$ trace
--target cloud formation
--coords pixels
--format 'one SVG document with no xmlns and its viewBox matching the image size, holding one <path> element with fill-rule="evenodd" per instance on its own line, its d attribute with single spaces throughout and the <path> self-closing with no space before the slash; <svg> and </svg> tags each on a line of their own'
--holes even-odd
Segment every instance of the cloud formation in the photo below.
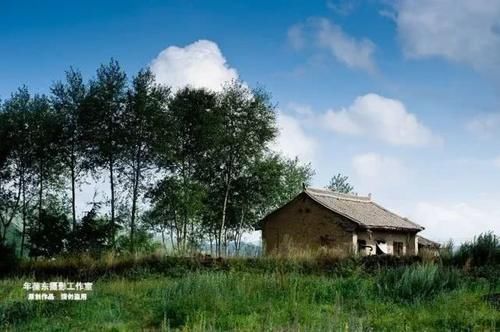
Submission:
<svg viewBox="0 0 500 332">
<path fill-rule="evenodd" d="M 236 70 L 228 65 L 225 58 L 216 43 L 208 40 L 200 40 L 184 47 L 170 46 L 165 49 L 151 62 L 150 67 L 152 71 L 156 76 L 158 82 L 171 87 L 174 91 L 187 86 L 191 86 L 197 88 L 206 88 L 215 91 L 220 91 L 224 83 L 238 78 L 238 74 Z"/>
<path fill-rule="evenodd" d="M 376 71 L 376 66 L 373 57 L 376 48 L 374 43 L 368 39 L 364 38 L 359 39 L 349 35 L 338 25 L 325 18 L 309 18 L 305 24 L 297 24 L 289 28 L 288 33 L 288 39 L 293 48 L 298 49 L 303 49 L 307 44 L 317 49 L 328 51 L 337 61 L 351 68 L 363 70 L 372 73 Z"/>
<path fill-rule="evenodd" d="M 463 203 L 465 202 L 453 203 L 419 202 L 412 217 L 414 221 L 422 225 L 426 228 L 424 235 L 428 234 L 433 239 L 440 241 L 446 241 L 452 238 L 456 241 L 461 242 L 471 240 L 474 235 L 491 230 L 499 234 L 500 230 L 500 223 L 497 222 L 500 218 L 500 210 L 497 204 L 492 201 L 481 201 L 483 202 Z"/>
<path fill-rule="evenodd" d="M 494 135 L 498 135 L 500 132 L 500 113 L 489 113 L 485 114 L 477 116 L 467 123 L 466 128 L 471 132 L 480 137 L 489 137 Z"/>
<path fill-rule="evenodd" d="M 279 131 L 279 135 L 274 143 L 271 147 L 274 151 L 283 153 L 287 157 L 292 158 L 299 157 L 300 160 L 306 162 L 312 162 L 314 159 L 318 144 L 316 140 L 308 135 L 304 130 L 299 120 L 294 117 L 279 112 L 277 119 Z"/>
<path fill-rule="evenodd" d="M 417 1 L 409 0 L 397 0 L 394 6 L 396 12 L 394 16 L 397 26 L 398 34 L 401 41 L 404 53 L 410 58 L 423 58 L 437 56 L 456 62 L 467 64 L 478 70 L 487 70 L 493 68 L 500 69 L 500 2 L 496 0 L 421 0 Z"/>
<path fill-rule="evenodd" d="M 440 138 L 432 133 L 432 131 L 421 123 L 414 114 L 407 111 L 405 105 L 398 100 L 388 98 L 372 93 L 356 98 L 350 106 L 337 111 L 333 110 L 327 111 L 322 120 L 325 127 L 337 133 L 358 136 L 365 136 L 383 141 L 392 145 L 423 146 L 442 142 Z"/>
<path fill-rule="evenodd" d="M 352 160 L 352 165 L 356 178 L 360 180 L 367 187 L 377 188 L 382 184 L 386 185 L 389 184 L 393 185 L 401 183 L 402 181 L 408 173 L 407 169 L 399 159 L 385 156 L 372 152 L 354 156 Z"/>
</svg>

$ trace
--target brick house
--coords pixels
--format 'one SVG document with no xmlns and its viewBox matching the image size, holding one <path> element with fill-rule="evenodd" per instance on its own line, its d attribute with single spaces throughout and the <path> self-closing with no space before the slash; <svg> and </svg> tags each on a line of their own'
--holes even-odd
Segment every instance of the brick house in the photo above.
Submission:
<svg viewBox="0 0 500 332">
<path fill-rule="evenodd" d="M 385 254 L 398 255 L 418 255 L 419 237 L 417 233 L 423 230 L 423 227 L 382 207 L 373 201 L 370 196 L 366 197 L 354 195 L 343 194 L 323 189 L 305 188 L 302 192 L 286 204 L 272 212 L 262 219 L 260 224 L 265 254 L 277 253 L 285 246 L 313 250 L 323 247 L 330 248 L 339 248 L 350 253 L 357 253 L 363 255 Z"/>
</svg>

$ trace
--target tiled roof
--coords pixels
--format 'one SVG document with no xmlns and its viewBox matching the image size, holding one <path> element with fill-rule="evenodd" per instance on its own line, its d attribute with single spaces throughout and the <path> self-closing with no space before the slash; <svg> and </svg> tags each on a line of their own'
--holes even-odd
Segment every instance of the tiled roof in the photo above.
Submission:
<svg viewBox="0 0 500 332">
<path fill-rule="evenodd" d="M 426 247 L 430 247 L 439 248 L 440 246 L 440 244 L 436 242 L 432 241 L 421 236 L 418 236 L 418 244 Z"/>
<path fill-rule="evenodd" d="M 303 192 L 312 199 L 330 210 L 346 217 L 362 227 L 371 228 L 410 230 L 419 231 L 424 229 L 423 227 L 382 207 L 374 202 L 368 197 L 339 193 L 324 189 L 306 188 Z"/>
</svg>

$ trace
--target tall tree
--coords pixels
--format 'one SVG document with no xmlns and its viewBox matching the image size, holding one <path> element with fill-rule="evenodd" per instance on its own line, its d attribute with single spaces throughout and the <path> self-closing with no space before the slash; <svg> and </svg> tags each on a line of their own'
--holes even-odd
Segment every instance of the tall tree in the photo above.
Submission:
<svg viewBox="0 0 500 332">
<path fill-rule="evenodd" d="M 160 144 L 159 140 L 160 138 L 159 132 L 166 128 L 160 127 L 164 122 L 168 105 L 169 89 L 155 83 L 155 78 L 150 70 L 141 70 L 133 80 L 132 85 L 127 94 L 127 106 L 123 115 L 124 128 L 123 157 L 127 180 L 131 185 L 130 242 L 133 251 L 138 205 L 138 199 L 145 188 L 143 184 L 146 173 L 154 167 L 156 158 L 155 149 L 155 144 Z"/>
<path fill-rule="evenodd" d="M 43 95 L 35 95 L 32 99 L 30 105 L 30 109 L 32 120 L 31 132 L 32 138 L 33 173 L 36 181 L 38 201 L 37 205 L 39 224 L 41 225 L 42 214 L 44 207 L 44 201 L 48 188 L 56 189 L 61 185 L 63 170 L 61 156 L 61 147 L 63 144 L 62 119 L 52 109 L 49 99 Z M 58 190 L 52 190 L 53 193 Z"/>
<path fill-rule="evenodd" d="M 170 194 L 163 198 L 163 202 L 168 202 L 173 210 L 174 223 L 176 232 L 176 241 L 181 244 L 182 249 L 186 249 L 188 243 L 190 231 L 196 228 L 195 223 L 200 220 L 200 200 L 203 196 L 204 190 L 199 178 L 203 172 L 203 163 L 209 153 L 217 149 L 216 136 L 221 134 L 214 118 L 214 110 L 216 106 L 216 94 L 203 89 L 184 88 L 178 91 L 170 102 L 165 125 L 168 130 L 163 130 L 157 148 L 160 158 L 160 164 L 165 171 L 166 176 L 161 182 L 156 191 L 156 196 L 163 191 L 162 188 L 169 188 Z"/>
<path fill-rule="evenodd" d="M 76 228 L 76 189 L 80 175 L 84 168 L 81 139 L 82 132 L 79 120 L 79 116 L 82 110 L 82 106 L 86 97 L 87 90 L 80 72 L 70 68 L 66 73 L 66 82 L 56 82 L 51 89 L 53 95 L 52 100 L 52 104 L 56 111 L 62 118 L 62 122 L 63 138 L 61 147 L 62 151 L 63 162 L 65 166 L 69 171 L 71 195 L 72 229 Z"/>
<path fill-rule="evenodd" d="M 23 257 L 24 251 L 26 239 L 29 210 L 29 202 L 31 198 L 33 179 L 34 179 L 33 172 L 33 131 L 34 125 L 31 110 L 31 97 L 27 87 L 22 87 L 12 94 L 11 98 L 5 102 L 4 109 L 10 125 L 9 129 L 11 134 L 10 139 L 12 164 L 16 184 L 20 193 L 20 208 L 22 224 L 20 254 Z"/>
<path fill-rule="evenodd" d="M 0 245 L 5 244 L 8 231 L 18 211 L 20 201 L 21 187 L 16 179 L 15 165 L 12 159 L 14 150 L 13 131 L 12 120 L 9 114 L 4 111 L 4 105 L 0 103 Z"/>
<path fill-rule="evenodd" d="M 329 190 L 336 191 L 336 192 L 348 194 L 353 192 L 354 188 L 349 182 L 349 180 L 348 176 L 345 176 L 340 173 L 339 173 L 334 176 L 331 179 L 327 187 Z"/>
<path fill-rule="evenodd" d="M 116 60 L 112 59 L 107 65 L 101 65 L 97 72 L 96 79 L 91 81 L 88 96 L 85 100 L 80 118 L 80 122 L 82 126 L 83 140 L 85 147 L 86 158 L 92 169 L 101 167 L 107 170 L 109 174 L 110 196 L 110 227 L 114 230 L 118 227 L 115 213 L 117 201 L 117 168 L 122 157 L 123 149 L 123 115 L 126 103 L 127 80 L 126 75 Z M 112 232 L 113 242 L 114 242 L 116 230 Z"/>
<path fill-rule="evenodd" d="M 241 177 L 252 162 L 266 151 L 268 145 L 274 138 L 277 131 L 276 127 L 274 107 L 270 102 L 270 96 L 262 89 L 250 90 L 243 83 L 235 81 L 225 86 L 224 90 L 218 95 L 217 115 L 219 130 L 219 134 L 216 140 L 216 149 L 208 155 L 209 162 L 205 173 L 209 176 L 210 187 L 221 200 L 218 230 L 218 255 L 223 254 L 223 247 L 227 244 L 226 233 L 226 222 L 228 208 L 234 181 Z"/>
</svg>

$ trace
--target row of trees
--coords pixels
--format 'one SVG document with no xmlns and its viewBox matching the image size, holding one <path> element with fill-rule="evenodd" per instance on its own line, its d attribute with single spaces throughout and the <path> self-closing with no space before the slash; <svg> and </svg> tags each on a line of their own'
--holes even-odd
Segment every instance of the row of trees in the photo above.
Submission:
<svg viewBox="0 0 500 332">
<path fill-rule="evenodd" d="M 263 215 L 292 197 L 311 179 L 313 172 L 310 167 L 272 152 L 268 148 L 277 133 L 274 106 L 265 90 L 249 88 L 240 82 L 228 82 L 221 92 L 186 87 L 176 92 L 155 82 L 154 75 L 148 70 L 142 70 L 130 80 L 116 61 L 112 59 L 108 64 L 100 66 L 94 78 L 86 83 L 79 71 L 69 69 L 64 80 L 53 84 L 50 95 L 32 95 L 26 87 L 22 87 L 0 105 L 0 242 L 5 243 L 9 229 L 16 223 L 20 223 L 20 254 L 24 254 L 27 247 L 32 255 L 50 254 L 40 249 L 57 230 L 67 229 L 68 236 L 63 236 L 55 242 L 60 243 L 51 253 L 67 249 L 83 238 L 97 239 L 96 229 L 104 229 L 107 247 L 116 248 L 117 235 L 127 234 L 127 244 L 133 251 L 146 227 L 161 234 L 164 242 L 169 238 L 173 247 L 184 250 L 208 243 L 219 255 L 224 253 L 230 242 L 239 248 L 243 232 L 253 228 Z M 76 195 L 78 188 L 90 175 L 96 183 L 105 179 L 110 197 L 101 206 L 97 201 L 85 217 L 79 219 Z M 106 212 L 96 217 L 97 211 Z M 85 243 L 81 244 L 77 248 L 84 249 Z"/>
</svg>

